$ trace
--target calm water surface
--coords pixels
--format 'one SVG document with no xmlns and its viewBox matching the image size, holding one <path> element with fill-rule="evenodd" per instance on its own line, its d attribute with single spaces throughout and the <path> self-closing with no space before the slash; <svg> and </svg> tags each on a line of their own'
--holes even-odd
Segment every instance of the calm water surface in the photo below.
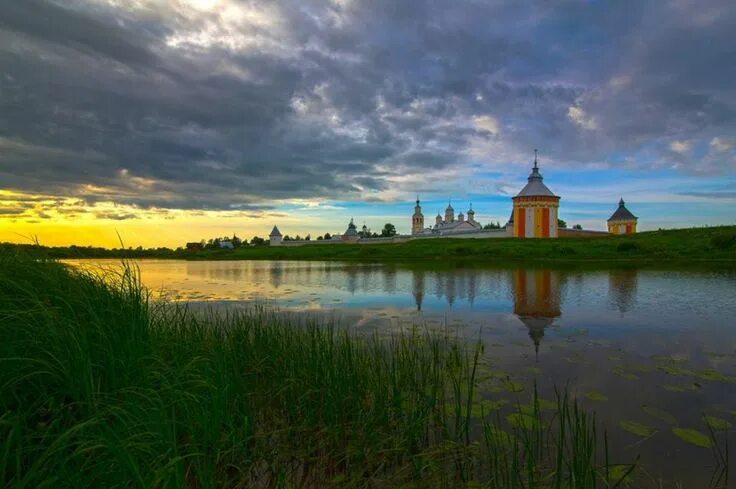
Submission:
<svg viewBox="0 0 736 489">
<path fill-rule="evenodd" d="M 554 386 L 568 386 L 607 428 L 616 462 L 629 462 L 639 453 L 653 488 L 661 477 L 670 484 L 675 478 L 688 487 L 706 487 L 715 462 L 710 450 L 691 445 L 673 435 L 672 427 L 694 428 L 707 434 L 702 415 L 714 416 L 736 426 L 736 272 L 610 271 L 582 271 L 462 268 L 440 270 L 393 265 L 347 264 L 328 262 L 242 261 L 195 262 L 146 260 L 138 262 L 144 284 L 160 296 L 197 305 L 243 308 L 265 303 L 291 314 L 327 317 L 364 331 L 394 331 L 415 325 L 437 328 L 450 327 L 468 338 L 481 338 L 493 367 L 525 386 L 524 393 L 502 391 L 489 394 L 513 401 L 528 394 L 535 380 L 543 397 L 552 398 Z M 645 440 L 621 428 L 620 421 L 636 421 L 656 431 Z M 84 262 L 82 266 L 117 266 L 114 261 Z M 731 487 L 736 487 L 736 462 L 731 461 Z M 736 447 L 733 428 L 728 434 L 732 447 Z"/>
</svg>

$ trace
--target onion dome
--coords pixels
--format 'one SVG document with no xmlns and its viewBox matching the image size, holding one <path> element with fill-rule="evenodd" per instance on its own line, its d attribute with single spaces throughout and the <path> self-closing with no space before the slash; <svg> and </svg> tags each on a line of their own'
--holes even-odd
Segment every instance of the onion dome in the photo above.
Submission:
<svg viewBox="0 0 736 489">
<path fill-rule="evenodd" d="M 269 236 L 272 237 L 281 237 L 282 235 L 277 227 L 278 226 L 274 226 Z"/>
<path fill-rule="evenodd" d="M 557 197 L 543 182 L 543 178 L 539 170 L 537 162 L 536 151 L 535 149 L 535 157 L 533 169 L 528 178 L 528 184 L 515 196 L 518 197 L 544 196 L 547 197 Z"/>
<path fill-rule="evenodd" d="M 474 216 L 475 212 L 472 208 L 472 203 L 471 203 L 468 211 L 467 212 L 468 217 L 471 218 Z"/>
<path fill-rule="evenodd" d="M 454 212 L 454 208 L 452 207 L 451 203 L 448 202 L 448 208 L 447 206 L 446 211 L 450 211 Z"/>
<path fill-rule="evenodd" d="M 417 195 L 416 206 L 415 204 L 414 215 L 417 216 L 418 216 L 422 214 L 422 211 L 419 199 Z"/>
<path fill-rule="evenodd" d="M 356 226 L 354 223 L 352 217 L 346 231 L 343 236 L 355 236 L 357 235 Z"/>
<path fill-rule="evenodd" d="M 625 206 L 625 203 L 622 197 L 619 202 L 619 206 L 618 207 L 608 220 L 609 221 L 616 221 L 637 220 L 638 218 L 631 213 Z"/>
</svg>

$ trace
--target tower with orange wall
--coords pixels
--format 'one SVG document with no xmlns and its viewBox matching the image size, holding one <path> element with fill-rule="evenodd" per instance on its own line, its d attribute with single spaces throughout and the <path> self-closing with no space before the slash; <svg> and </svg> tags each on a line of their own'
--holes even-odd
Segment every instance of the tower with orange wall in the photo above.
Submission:
<svg viewBox="0 0 736 489">
<path fill-rule="evenodd" d="M 536 149 L 534 165 L 527 184 L 513 199 L 513 236 L 521 238 L 556 238 L 558 234 L 558 212 L 560 197 L 555 195 L 543 182 L 543 178 L 538 167 Z"/>
</svg>

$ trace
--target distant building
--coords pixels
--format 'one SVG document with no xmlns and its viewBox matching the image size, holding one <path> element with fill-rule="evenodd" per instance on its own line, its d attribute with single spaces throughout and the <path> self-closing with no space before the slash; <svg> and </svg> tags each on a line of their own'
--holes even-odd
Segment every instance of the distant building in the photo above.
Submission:
<svg viewBox="0 0 736 489">
<path fill-rule="evenodd" d="M 607 221 L 608 231 L 613 234 L 631 234 L 636 233 L 636 230 L 638 218 L 631 213 L 626 207 L 622 197 L 619 202 L 619 206 Z"/>
<path fill-rule="evenodd" d="M 521 238 L 556 238 L 558 234 L 558 211 L 560 197 L 555 195 L 543 182 L 543 177 L 539 171 L 535 149 L 534 165 L 527 184 L 513 199 L 513 215 L 510 221 L 513 226 L 513 236 Z"/>
<path fill-rule="evenodd" d="M 277 226 L 274 226 L 269 236 L 269 242 L 270 246 L 277 246 L 281 245 L 282 241 L 282 235 Z"/>
<path fill-rule="evenodd" d="M 426 225 L 419 196 L 415 201 L 414 212 L 411 217 L 411 235 L 394 236 L 390 239 L 383 237 L 372 237 L 367 225 L 363 225 L 362 231 L 358 231 L 352 217 L 345 232 L 341 235 L 333 235 L 327 241 L 349 243 L 368 243 L 399 242 L 408 240 L 445 237 L 452 238 L 500 238 L 511 237 L 524 238 L 601 237 L 610 234 L 636 233 L 637 217 L 627 210 L 622 199 L 619 204 L 619 209 L 608 219 L 608 232 L 579 229 L 567 229 L 559 227 L 558 212 L 561 198 L 553 193 L 544 183 L 538 165 L 537 150 L 533 150 L 535 154 L 532 170 L 528 177 L 528 182 L 518 194 L 512 198 L 513 205 L 509 219 L 505 226 L 499 229 L 494 226 L 484 229 L 475 219 L 475 212 L 470 204 L 466 214 L 460 212 L 456 219 L 455 210 L 450 201 L 442 216 L 439 212 L 436 216 L 434 225 Z M 275 237 L 272 231 L 271 244 L 281 244 L 281 235 L 274 226 Z"/>
<path fill-rule="evenodd" d="M 418 196 L 417 197 L 416 204 L 414 209 L 414 213 L 412 217 L 412 228 L 411 235 L 417 235 L 424 233 L 424 215 L 423 215 Z"/>
<path fill-rule="evenodd" d="M 347 242 L 357 242 L 360 237 L 356 229 L 356 225 L 351 217 L 348 227 L 343 235 L 342 234 L 341 240 Z"/>
<path fill-rule="evenodd" d="M 234 245 L 232 241 L 228 240 L 220 240 L 219 243 L 219 247 L 223 249 L 234 249 Z"/>
<path fill-rule="evenodd" d="M 454 208 L 448 202 L 448 206 L 445 210 L 444 220 L 439 213 L 435 219 L 435 224 L 431 231 L 432 233 L 442 235 L 458 233 L 470 233 L 482 230 L 482 226 L 475 219 L 475 213 L 472 208 L 472 203 L 467 213 L 467 221 L 462 211 L 455 220 Z"/>
</svg>

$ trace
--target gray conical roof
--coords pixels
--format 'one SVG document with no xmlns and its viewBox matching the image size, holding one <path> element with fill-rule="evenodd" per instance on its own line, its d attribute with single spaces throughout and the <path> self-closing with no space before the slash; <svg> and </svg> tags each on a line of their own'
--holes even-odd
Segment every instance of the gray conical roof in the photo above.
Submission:
<svg viewBox="0 0 736 489">
<path fill-rule="evenodd" d="M 275 227 L 274 225 L 273 229 L 270 234 L 271 237 L 281 237 L 282 235 L 276 225 Z"/>
<path fill-rule="evenodd" d="M 533 169 L 529 176 L 527 185 L 518 193 L 516 197 L 535 196 L 544 196 L 557 197 L 543 182 L 543 178 L 538 168 L 536 158 L 535 159 Z"/>
<path fill-rule="evenodd" d="M 627 220 L 635 220 L 637 219 L 625 206 L 625 202 L 621 197 L 618 207 L 608 220 L 608 221 Z"/>
</svg>

